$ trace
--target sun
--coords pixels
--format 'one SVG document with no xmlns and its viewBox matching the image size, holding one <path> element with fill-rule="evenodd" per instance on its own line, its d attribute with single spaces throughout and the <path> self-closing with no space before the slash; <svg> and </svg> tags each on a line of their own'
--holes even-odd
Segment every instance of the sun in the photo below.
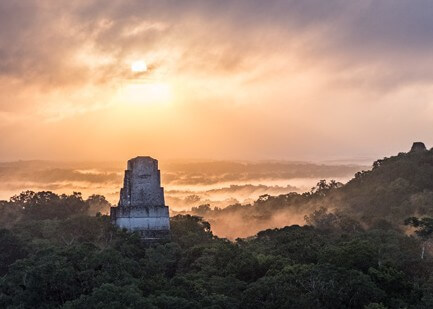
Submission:
<svg viewBox="0 0 433 309">
<path fill-rule="evenodd" d="M 135 73 L 147 72 L 148 68 L 146 64 L 145 61 L 141 60 L 136 60 L 131 63 L 131 71 Z"/>
</svg>

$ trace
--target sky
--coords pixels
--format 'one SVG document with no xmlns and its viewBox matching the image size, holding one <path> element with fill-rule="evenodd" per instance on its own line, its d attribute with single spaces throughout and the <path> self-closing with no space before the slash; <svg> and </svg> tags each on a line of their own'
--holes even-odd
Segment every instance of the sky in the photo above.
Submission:
<svg viewBox="0 0 433 309">
<path fill-rule="evenodd" d="M 414 141 L 424 141 L 430 149 L 433 145 L 433 2 L 429 0 L 367 0 L 359 1 L 337 0 L 85 0 L 66 1 L 44 0 L 0 1 L 0 161 L 31 160 L 63 160 L 124 161 L 138 155 L 149 155 L 159 159 L 278 160 L 325 160 L 377 158 L 408 150 Z"/>
</svg>

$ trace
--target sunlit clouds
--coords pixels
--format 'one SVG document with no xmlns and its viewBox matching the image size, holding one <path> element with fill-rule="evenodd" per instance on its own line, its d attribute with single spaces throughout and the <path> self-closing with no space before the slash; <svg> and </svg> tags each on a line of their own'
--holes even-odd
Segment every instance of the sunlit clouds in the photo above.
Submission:
<svg viewBox="0 0 433 309">
<path fill-rule="evenodd" d="M 339 158 L 374 158 L 399 151 L 415 139 L 432 144 L 431 124 L 433 120 L 431 80 L 433 76 L 431 1 L 325 1 L 234 1 L 96 0 L 67 3 L 44 1 L 2 1 L 0 5 L 0 159 L 125 160 L 139 154 L 152 155 L 159 158 L 275 159 L 325 160 Z"/>
<path fill-rule="evenodd" d="M 172 98 L 171 90 L 169 84 L 159 83 L 150 83 L 144 82 L 137 81 L 124 85 L 122 89 L 120 90 L 118 100 L 124 101 L 126 103 L 140 104 L 141 103 L 154 104 L 165 103 L 169 102 Z"/>
</svg>

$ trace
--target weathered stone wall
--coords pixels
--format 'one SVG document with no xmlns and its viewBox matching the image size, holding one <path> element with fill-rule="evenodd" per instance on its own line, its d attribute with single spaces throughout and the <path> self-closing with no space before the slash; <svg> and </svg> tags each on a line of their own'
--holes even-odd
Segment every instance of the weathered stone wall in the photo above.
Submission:
<svg viewBox="0 0 433 309">
<path fill-rule="evenodd" d="M 119 206 L 138 206 L 142 205 L 151 206 L 161 206 L 165 205 L 163 188 L 160 185 L 160 172 L 158 169 L 158 161 L 149 157 L 138 157 L 128 161 L 127 168 L 124 179 L 124 186 L 121 191 Z"/>
<path fill-rule="evenodd" d="M 128 161 L 127 168 L 125 174 L 123 187 L 120 192 L 120 199 L 118 207 L 112 207 L 110 215 L 112 222 L 121 228 L 125 228 L 132 231 L 138 231 L 143 239 L 150 240 L 168 237 L 170 228 L 169 219 L 169 208 L 165 205 L 163 188 L 160 185 L 160 172 L 158 169 L 158 161 L 149 157 L 137 157 Z"/>
<path fill-rule="evenodd" d="M 111 215 L 116 217 L 115 223 L 121 228 L 125 228 L 129 230 L 139 230 L 144 229 L 149 230 L 159 230 L 170 229 L 169 220 L 169 210 L 167 206 L 160 207 L 150 206 L 133 206 L 129 207 L 113 207 L 112 210 Z"/>
</svg>

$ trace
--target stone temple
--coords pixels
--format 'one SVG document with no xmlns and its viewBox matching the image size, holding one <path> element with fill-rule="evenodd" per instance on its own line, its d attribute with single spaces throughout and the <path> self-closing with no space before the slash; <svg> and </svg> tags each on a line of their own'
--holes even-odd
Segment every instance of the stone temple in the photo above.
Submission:
<svg viewBox="0 0 433 309">
<path fill-rule="evenodd" d="M 168 238 L 170 234 L 169 209 L 165 204 L 164 195 L 164 191 L 160 184 L 160 172 L 158 169 L 158 161 L 150 157 L 144 157 L 140 156 L 128 161 L 125 173 L 123 187 L 120 191 L 120 199 L 118 207 L 112 207 L 110 212 L 111 222 L 121 228 L 125 228 L 130 231 L 137 231 L 143 240 L 154 240 Z"/>
<path fill-rule="evenodd" d="M 420 142 L 414 142 L 410 152 L 412 153 L 417 152 L 423 152 L 427 151 L 427 149 L 424 143 Z"/>
</svg>

